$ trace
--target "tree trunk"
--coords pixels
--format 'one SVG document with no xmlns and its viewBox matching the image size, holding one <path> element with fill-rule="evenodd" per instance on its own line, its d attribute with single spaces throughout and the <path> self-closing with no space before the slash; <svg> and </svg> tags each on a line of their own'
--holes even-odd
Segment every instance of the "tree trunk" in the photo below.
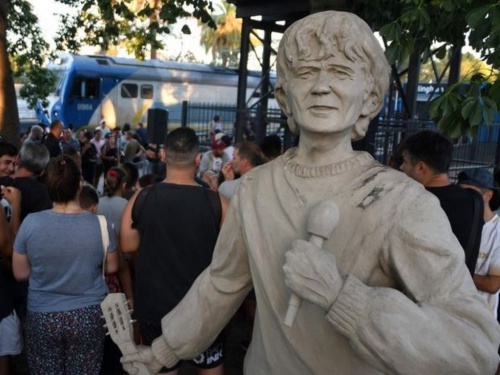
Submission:
<svg viewBox="0 0 500 375">
<path fill-rule="evenodd" d="M 7 18 L 8 0 L 0 0 L 0 134 L 3 139 L 18 146 L 19 142 L 20 123 L 17 104 L 17 100 L 13 77 L 7 50 Z"/>
</svg>

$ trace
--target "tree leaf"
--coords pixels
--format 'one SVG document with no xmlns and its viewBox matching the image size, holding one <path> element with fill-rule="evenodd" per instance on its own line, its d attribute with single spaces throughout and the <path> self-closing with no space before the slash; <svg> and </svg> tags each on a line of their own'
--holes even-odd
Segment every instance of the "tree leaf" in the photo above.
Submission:
<svg viewBox="0 0 500 375">
<path fill-rule="evenodd" d="M 489 4 L 476 9 L 471 10 L 466 16 L 466 20 L 469 26 L 473 28 L 476 28 L 486 21 L 486 16 L 489 12 L 493 5 Z"/>
<path fill-rule="evenodd" d="M 447 44 L 443 45 L 437 49 L 435 54 L 436 58 L 437 58 L 441 60 L 445 58 L 447 54 Z"/>
<path fill-rule="evenodd" d="M 391 65 L 395 65 L 400 59 L 401 50 L 399 44 L 400 43 L 394 42 L 389 45 L 385 51 L 385 54 L 389 64 Z"/>
<path fill-rule="evenodd" d="M 474 101 L 474 103 L 469 117 L 469 121 L 471 125 L 472 126 L 476 126 L 482 123 L 483 121 L 483 107 L 480 102 L 479 97 L 478 100 Z"/>
<path fill-rule="evenodd" d="M 380 35 L 385 38 L 389 41 L 393 41 L 399 39 L 400 33 L 400 27 L 397 22 L 394 21 L 381 27 L 379 31 Z"/>
</svg>

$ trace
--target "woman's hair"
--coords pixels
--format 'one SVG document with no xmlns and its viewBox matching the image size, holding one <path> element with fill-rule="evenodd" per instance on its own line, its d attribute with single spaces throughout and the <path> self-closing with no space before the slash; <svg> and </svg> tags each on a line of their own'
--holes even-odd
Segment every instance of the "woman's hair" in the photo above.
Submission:
<svg viewBox="0 0 500 375">
<path fill-rule="evenodd" d="M 53 202 L 62 203 L 68 202 L 75 199 L 80 188 L 81 176 L 80 169 L 72 158 L 67 155 L 62 155 L 50 160 L 46 173 L 46 183 L 50 197 Z"/>
<path fill-rule="evenodd" d="M 105 178 L 106 193 L 108 197 L 114 196 L 116 192 L 120 190 L 123 184 L 127 179 L 127 172 L 120 167 L 111 167 L 107 172 Z"/>
<path fill-rule="evenodd" d="M 92 132 L 88 131 L 85 131 L 84 134 L 83 134 L 86 139 L 90 141 L 93 137 L 93 136 Z"/>
<path fill-rule="evenodd" d="M 126 189 L 131 190 L 129 189 L 133 189 L 136 184 L 139 177 L 139 173 L 137 168 L 133 163 L 129 162 L 125 162 L 123 166 L 126 172 L 127 177 L 126 180 Z"/>
</svg>

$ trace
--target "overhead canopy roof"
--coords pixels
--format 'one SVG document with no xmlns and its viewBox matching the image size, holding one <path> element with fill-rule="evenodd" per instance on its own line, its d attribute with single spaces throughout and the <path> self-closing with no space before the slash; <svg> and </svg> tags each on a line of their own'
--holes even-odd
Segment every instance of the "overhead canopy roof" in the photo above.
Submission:
<svg viewBox="0 0 500 375">
<path fill-rule="evenodd" d="M 243 18 L 257 16 L 262 16 L 264 20 L 274 21 L 283 20 L 295 20 L 309 14 L 311 5 L 309 0 L 228 0 L 228 2 L 237 6 L 237 17 Z"/>
<path fill-rule="evenodd" d="M 277 21 L 282 20 L 292 22 L 297 20 L 311 13 L 322 10 L 344 10 L 347 0 L 226 0 L 231 3 L 237 6 L 237 17 L 242 18 L 248 17 L 261 16 L 264 21 Z"/>
</svg>

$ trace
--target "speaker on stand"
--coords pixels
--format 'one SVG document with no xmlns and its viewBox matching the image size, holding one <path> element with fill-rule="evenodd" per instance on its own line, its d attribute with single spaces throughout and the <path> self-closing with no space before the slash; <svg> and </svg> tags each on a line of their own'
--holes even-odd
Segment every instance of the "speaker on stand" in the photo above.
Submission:
<svg viewBox="0 0 500 375">
<path fill-rule="evenodd" d="M 147 132 L 150 143 L 154 143 L 158 146 L 163 144 L 168 130 L 168 111 L 164 109 L 156 108 L 148 110 L 147 125 Z"/>
</svg>

